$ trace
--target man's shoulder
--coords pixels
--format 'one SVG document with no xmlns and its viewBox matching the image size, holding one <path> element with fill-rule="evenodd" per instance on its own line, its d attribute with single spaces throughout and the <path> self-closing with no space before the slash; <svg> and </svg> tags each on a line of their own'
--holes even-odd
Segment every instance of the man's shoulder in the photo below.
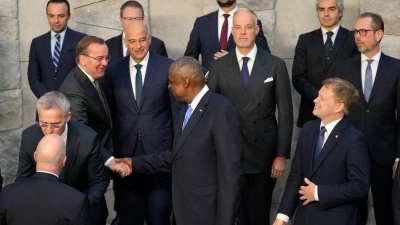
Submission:
<svg viewBox="0 0 400 225">
<path fill-rule="evenodd" d="M 122 42 L 122 34 L 115 36 L 106 40 L 106 43 L 107 45 L 112 44 L 119 42 L 123 43 Z"/>
<path fill-rule="evenodd" d="M 68 27 L 66 32 L 66 36 L 70 35 L 74 35 L 76 39 L 77 37 L 79 40 L 88 35 L 71 29 Z"/>
<path fill-rule="evenodd" d="M 32 125 L 24 130 L 23 129 L 22 136 L 24 138 L 29 138 L 33 136 L 35 134 L 42 134 L 42 133 L 41 129 L 37 123 L 36 123 Z"/>
<path fill-rule="evenodd" d="M 218 16 L 218 11 L 214 11 L 212 12 L 202 16 L 198 17 L 196 20 L 200 22 L 206 22 L 210 20 L 210 19 L 215 17 L 216 19 Z"/>
<path fill-rule="evenodd" d="M 33 44 L 35 42 L 36 42 L 40 41 L 46 38 L 49 38 L 50 40 L 50 31 L 49 31 L 45 33 L 32 39 Z"/>
<path fill-rule="evenodd" d="M 174 61 L 171 59 L 167 57 L 160 55 L 159 55 L 155 53 L 149 52 L 150 53 L 149 62 L 152 61 L 157 61 L 157 64 L 161 63 L 162 64 L 166 64 L 171 65 Z"/>
<path fill-rule="evenodd" d="M 94 138 L 98 135 L 97 134 L 93 129 L 86 125 L 85 124 L 73 121 L 70 120 L 68 123 L 68 134 L 71 132 L 77 132 L 78 134 L 78 138 L 82 139 L 83 138 L 87 139 L 88 138 Z"/>
</svg>

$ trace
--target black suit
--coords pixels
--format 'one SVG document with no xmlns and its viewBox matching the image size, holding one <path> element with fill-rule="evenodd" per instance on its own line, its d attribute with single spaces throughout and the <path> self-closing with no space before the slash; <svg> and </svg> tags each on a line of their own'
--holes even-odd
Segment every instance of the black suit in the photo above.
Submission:
<svg viewBox="0 0 400 225">
<path fill-rule="evenodd" d="M 174 146 L 172 151 L 165 151 L 161 153 L 142 157 L 136 157 L 132 159 L 133 171 L 144 173 L 172 172 L 173 217 L 177 225 L 232 224 L 236 224 L 241 202 L 241 192 L 244 184 L 243 169 L 243 142 L 239 115 L 233 105 L 227 99 L 209 90 L 202 98 L 195 109 L 182 132 L 181 131 L 186 110 L 186 106 L 180 113 L 180 119 L 175 129 Z"/>
<path fill-rule="evenodd" d="M 212 63 L 208 79 L 208 85 L 216 92 L 228 98 L 236 107 L 239 112 L 243 124 L 244 146 L 244 171 L 248 180 L 249 189 L 257 219 L 257 224 L 265 224 L 269 223 L 269 211 L 271 202 L 272 194 L 276 181 L 270 177 L 272 164 L 276 156 L 288 158 L 290 157 L 291 140 L 293 125 L 292 102 L 291 98 L 290 83 L 286 66 L 284 61 L 268 53 L 258 49 L 254 64 L 248 82 L 247 89 L 245 89 L 236 54 L 236 50 Z M 276 107 L 278 110 L 278 118 L 275 117 Z M 250 177 L 255 173 L 257 177 Z"/>
<path fill-rule="evenodd" d="M 114 37 L 107 40 L 106 43 L 108 47 L 109 53 L 111 57 L 109 63 L 113 62 L 125 56 L 122 51 L 123 51 L 123 42 L 122 33 L 119 35 Z M 153 53 L 167 57 L 168 57 L 167 50 L 166 51 L 165 45 L 163 41 L 157 38 L 152 36 L 151 41 L 151 43 L 149 47 L 149 51 Z"/>
<path fill-rule="evenodd" d="M 2 190 L 3 178 L 1 175 L 1 167 L 0 170 L 0 194 Z"/>
<path fill-rule="evenodd" d="M 318 92 L 322 86 L 322 81 L 327 78 L 336 76 L 336 66 L 339 61 L 350 58 L 359 53 L 355 44 L 354 38 L 350 30 L 340 27 L 334 42 L 333 48 L 330 54 L 330 58 L 327 62 L 325 58 L 325 50 L 322 31 L 318 29 L 311 32 L 300 35 L 295 49 L 295 53 L 292 71 L 292 82 L 294 87 L 301 96 L 301 99 L 297 124 L 298 127 L 302 127 L 306 121 L 317 119 L 312 113 L 314 106 L 313 100 L 318 97 Z"/>
<path fill-rule="evenodd" d="M 184 54 L 186 56 L 190 56 L 199 59 L 199 55 L 201 55 L 202 66 L 205 68 L 204 71 L 207 72 L 210 68 L 211 63 L 214 61 L 214 54 L 221 51 L 220 44 L 218 36 L 218 11 L 216 11 L 198 18 L 197 18 L 194 24 L 187 47 Z M 264 35 L 262 28 L 262 24 L 260 20 L 257 20 L 257 23 L 260 27 L 259 33 L 257 35 L 255 41 L 259 49 L 270 52 L 267 41 Z M 236 45 L 233 40 L 233 36 L 230 34 L 225 50 L 229 52 L 235 50 Z"/>
<path fill-rule="evenodd" d="M 66 185 L 61 183 L 57 177 L 51 174 L 39 172 L 33 174 L 31 178 L 5 186 L 1 196 L 0 209 L 0 225 L 42 224 L 72 225 L 88 225 L 92 224 L 89 203 L 86 196 L 80 192 Z"/>
<path fill-rule="evenodd" d="M 358 200 L 367 196 L 370 184 L 370 170 L 367 146 L 365 136 L 351 125 L 345 116 L 336 125 L 328 137 L 314 166 L 313 167 L 314 149 L 320 129 L 321 120 L 316 120 L 306 123 L 302 129 L 298 141 L 290 172 L 278 212 L 286 215 L 292 218 L 297 208 L 293 224 L 298 225 L 359 225 L 357 210 Z M 307 178 L 318 186 L 318 200 L 303 206 L 304 200 L 299 200 L 300 195 L 299 192 L 300 186 L 307 186 L 303 178 Z"/>
<path fill-rule="evenodd" d="M 360 92 L 360 98 L 357 104 L 348 117 L 351 123 L 358 129 L 366 135 L 371 161 L 371 174 L 372 178 L 371 187 L 377 224 L 393 224 L 393 219 L 391 203 L 392 175 L 391 169 L 396 157 L 400 157 L 400 125 L 397 119 L 400 115 L 399 109 L 400 107 L 400 60 L 387 56 L 382 53 L 373 85 L 369 101 L 366 101 L 363 92 L 361 77 L 361 55 L 357 56 L 339 63 L 337 68 L 338 76 L 351 82 Z"/>
<path fill-rule="evenodd" d="M 68 124 L 68 132 L 66 144 L 66 149 L 67 159 L 66 164 L 60 174 L 60 181 L 86 194 L 88 198 L 92 211 L 93 220 L 93 224 L 105 224 L 106 220 L 108 214 L 104 196 L 108 183 L 104 174 L 104 167 L 102 161 L 102 155 L 97 133 L 85 125 L 71 121 Z M 31 177 L 35 172 L 36 163 L 34 160 L 34 153 L 39 142 L 44 136 L 40 127 L 36 123 L 23 131 L 19 156 L 19 162 L 17 174 L 17 180 Z"/>
<path fill-rule="evenodd" d="M 68 99 L 71 105 L 70 112 L 71 110 L 71 120 L 85 124 L 98 133 L 101 145 L 103 146 L 102 151 L 102 161 L 105 162 L 112 156 L 113 150 L 113 139 L 110 114 L 109 109 L 104 107 L 98 93 L 90 80 L 78 66 L 76 66 L 67 77 L 59 89 Z M 99 82 L 104 82 L 101 78 Z"/>
<path fill-rule="evenodd" d="M 57 72 L 55 72 L 52 59 L 51 44 L 51 33 L 50 31 L 40 36 L 33 39 L 31 45 L 29 54 L 28 77 L 30 88 L 37 98 L 39 98 L 46 93 L 50 91 L 56 91 L 63 82 L 65 78 L 76 65 L 75 59 L 76 47 L 80 40 L 87 35 L 71 30 L 69 27 L 66 31 L 61 50 Z"/>
</svg>

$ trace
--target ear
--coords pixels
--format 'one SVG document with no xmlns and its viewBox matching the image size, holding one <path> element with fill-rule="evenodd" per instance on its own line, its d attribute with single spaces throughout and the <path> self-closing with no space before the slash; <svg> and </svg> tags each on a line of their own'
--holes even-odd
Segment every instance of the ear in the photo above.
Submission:
<svg viewBox="0 0 400 225">
<path fill-rule="evenodd" d="M 123 38 L 123 42 L 125 47 L 128 49 L 129 49 L 128 46 L 128 44 L 126 38 Z"/>
<path fill-rule="evenodd" d="M 79 58 L 79 65 L 83 67 L 86 66 L 86 57 L 84 55 L 80 55 Z"/>
<path fill-rule="evenodd" d="M 255 29 L 256 35 L 259 33 L 260 29 L 259 25 L 256 25 Z"/>
<path fill-rule="evenodd" d="M 380 42 L 383 37 L 384 32 L 381 30 L 377 30 L 375 33 L 375 37 L 377 42 Z"/>
<path fill-rule="evenodd" d="M 343 114 L 344 108 L 344 103 L 338 103 L 336 106 L 335 112 L 338 113 L 342 112 Z"/>
<path fill-rule="evenodd" d="M 187 77 L 181 78 L 183 79 L 183 83 L 182 81 L 184 87 L 187 88 L 188 88 L 190 81 L 191 80 Z"/>
<path fill-rule="evenodd" d="M 36 150 L 34 153 L 34 161 L 37 162 Z"/>
<path fill-rule="evenodd" d="M 62 161 L 62 167 L 64 167 L 66 162 L 67 156 L 64 156 L 63 160 Z"/>
<path fill-rule="evenodd" d="M 150 34 L 148 37 L 148 45 L 150 45 L 152 40 L 152 36 Z"/>
<path fill-rule="evenodd" d="M 68 112 L 68 113 L 66 117 L 66 122 L 68 122 L 71 118 L 71 112 Z"/>
</svg>

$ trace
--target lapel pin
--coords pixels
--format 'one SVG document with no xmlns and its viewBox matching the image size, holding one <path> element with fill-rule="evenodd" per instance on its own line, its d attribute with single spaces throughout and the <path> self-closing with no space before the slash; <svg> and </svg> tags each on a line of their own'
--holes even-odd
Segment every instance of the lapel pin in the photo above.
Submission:
<svg viewBox="0 0 400 225">
<path fill-rule="evenodd" d="M 340 135 L 336 135 L 335 138 L 338 138 L 339 136 Z"/>
<path fill-rule="evenodd" d="M 200 109 L 198 110 L 201 112 L 204 110 Z"/>
</svg>

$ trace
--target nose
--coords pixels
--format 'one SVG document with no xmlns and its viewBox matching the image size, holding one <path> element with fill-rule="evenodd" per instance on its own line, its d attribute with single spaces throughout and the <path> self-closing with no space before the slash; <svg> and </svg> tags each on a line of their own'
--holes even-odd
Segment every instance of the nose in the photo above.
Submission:
<svg viewBox="0 0 400 225">
<path fill-rule="evenodd" d="M 328 9 L 325 9 L 324 11 L 324 15 L 327 16 L 329 15 L 329 13 Z"/>
</svg>

